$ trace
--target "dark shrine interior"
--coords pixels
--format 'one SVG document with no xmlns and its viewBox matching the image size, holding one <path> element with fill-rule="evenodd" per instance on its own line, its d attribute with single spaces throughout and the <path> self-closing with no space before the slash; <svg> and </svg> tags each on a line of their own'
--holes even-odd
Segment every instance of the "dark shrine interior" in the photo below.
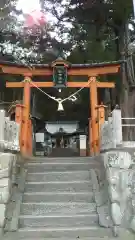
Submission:
<svg viewBox="0 0 135 240">
<path fill-rule="evenodd" d="M 59 122 L 57 121 L 64 122 L 75 122 L 77 121 L 82 128 L 84 128 L 88 126 L 88 120 L 91 116 L 90 97 L 90 93 L 89 88 L 85 88 L 76 95 L 77 100 L 73 102 L 70 100 L 63 102 L 63 106 L 64 110 L 62 111 L 58 111 L 58 103 L 55 101 L 51 99 L 43 93 L 38 90 L 39 89 L 32 89 L 31 100 L 31 113 L 32 117 L 36 123 L 37 129 L 36 131 L 40 131 L 38 130 L 45 127 L 44 126 L 45 122 Z M 79 89 L 74 88 L 68 89 L 70 88 L 63 88 L 60 93 L 59 93 L 58 89 L 54 88 L 43 88 L 42 90 L 48 94 L 57 98 L 59 98 L 63 99 L 69 96 L 77 91 Z M 100 104 L 104 99 L 104 89 L 98 89 L 98 104 Z"/>
</svg>

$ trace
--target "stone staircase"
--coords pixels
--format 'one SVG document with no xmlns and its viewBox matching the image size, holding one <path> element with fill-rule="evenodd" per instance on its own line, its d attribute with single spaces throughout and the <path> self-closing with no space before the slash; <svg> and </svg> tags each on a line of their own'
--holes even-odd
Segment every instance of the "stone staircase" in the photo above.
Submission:
<svg viewBox="0 0 135 240">
<path fill-rule="evenodd" d="M 46 239 L 51 240 L 54 238 L 61 238 L 61 240 L 72 239 L 98 240 L 105 239 L 113 239 L 112 229 L 100 227 L 98 220 L 97 206 L 94 198 L 93 185 L 91 174 L 91 170 L 101 167 L 94 161 L 90 158 L 77 158 L 48 158 L 45 159 L 41 158 L 35 159 L 33 158 L 24 165 L 27 170 L 27 176 L 23 198 L 21 205 L 19 219 L 19 228 L 17 233 L 10 233 L 10 239 Z"/>
</svg>

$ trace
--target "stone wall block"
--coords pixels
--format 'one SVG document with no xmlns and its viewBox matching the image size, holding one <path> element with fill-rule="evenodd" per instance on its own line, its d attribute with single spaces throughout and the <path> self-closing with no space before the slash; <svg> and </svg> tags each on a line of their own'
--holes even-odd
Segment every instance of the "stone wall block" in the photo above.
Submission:
<svg viewBox="0 0 135 240">
<path fill-rule="evenodd" d="M 133 229 L 131 230 L 135 232 L 135 217 L 133 217 L 132 221 L 131 219 L 130 228 Z"/>
<path fill-rule="evenodd" d="M 97 210 L 99 218 L 99 224 L 100 226 L 108 228 L 113 226 L 113 224 L 112 220 L 110 216 L 110 213 L 108 203 L 105 204 L 105 205 L 98 207 L 97 206 Z"/>
<path fill-rule="evenodd" d="M 132 178 L 132 186 L 135 190 L 135 168 L 133 168 L 132 171 L 133 171 Z"/>
<path fill-rule="evenodd" d="M 1 153 L 0 156 L 0 171 L 4 169 L 8 169 L 9 171 L 9 175 L 12 169 L 13 163 L 13 162 L 15 158 L 14 154 L 8 153 Z"/>
<path fill-rule="evenodd" d="M 116 203 L 112 203 L 111 208 L 112 215 L 112 219 L 115 225 L 121 225 L 122 220 L 123 216 L 122 212 L 121 211 L 120 205 L 119 204 L 115 202 Z"/>
<path fill-rule="evenodd" d="M 100 190 L 99 192 L 95 192 L 95 200 L 98 207 L 102 206 L 103 205 L 108 202 L 108 196 L 107 185 L 104 185 Z"/>
<path fill-rule="evenodd" d="M 116 144 L 121 144 L 122 142 L 122 123 L 121 110 L 119 109 L 114 109 L 112 113 L 112 117 L 113 121 L 112 120 L 113 130 L 113 136 L 115 139 Z"/>
<path fill-rule="evenodd" d="M 100 140 L 101 144 L 100 148 L 101 146 L 101 150 L 106 150 L 110 148 L 115 148 L 116 146 L 116 142 L 114 137 L 113 136 L 113 123 L 112 125 L 113 119 L 111 118 L 109 118 L 107 122 L 106 120 L 105 122 L 101 127 L 101 138 Z"/>
<path fill-rule="evenodd" d="M 0 179 L 0 205 L 1 203 L 5 203 L 5 204 L 9 202 L 11 193 L 12 186 L 11 181 L 9 178 L 2 178 L 4 179 Z"/>
<path fill-rule="evenodd" d="M 117 188 L 119 187 L 116 185 L 109 185 L 108 189 L 109 197 L 109 198 L 112 203 L 116 202 L 120 202 L 120 199 L 121 197 Z"/>
<path fill-rule="evenodd" d="M 4 110 L 0 110 L 0 147 L 3 148 L 4 140 L 4 136 L 5 122 L 5 111 Z"/>
<path fill-rule="evenodd" d="M 12 151 L 13 150 L 18 152 L 20 151 L 19 140 L 20 129 L 20 125 L 13 121 L 10 121 L 9 117 L 5 117 L 6 115 L 4 110 L 0 110 L 0 117 L 1 121 L 0 128 L 0 148 L 3 149 L 7 149 Z"/>
<path fill-rule="evenodd" d="M 3 228 L 5 224 L 6 208 L 6 205 L 4 204 L 0 204 L 0 228 Z"/>
<path fill-rule="evenodd" d="M 14 184 L 16 181 L 17 167 L 17 158 L 14 158 L 12 169 L 12 183 Z"/>
<path fill-rule="evenodd" d="M 115 147 L 119 144 L 122 144 L 122 123 L 121 114 L 121 110 L 117 109 L 114 109 L 112 113 L 112 117 L 109 117 L 107 122 L 106 120 L 103 125 L 101 127 L 101 150 L 107 150 L 113 148 L 117 148 Z"/>
<path fill-rule="evenodd" d="M 133 171 L 131 170 L 120 170 L 119 177 L 119 187 L 121 194 L 122 198 L 121 202 L 124 203 L 124 201 L 126 206 L 128 200 L 132 198 L 132 183 Z"/>
<path fill-rule="evenodd" d="M 132 197 L 132 203 L 133 215 L 135 215 L 135 195 L 133 199 Z"/>
<path fill-rule="evenodd" d="M 117 151 L 117 150 L 115 151 L 108 151 L 110 152 L 106 153 L 105 160 L 105 164 L 103 165 L 108 165 L 108 167 L 119 168 L 123 169 L 127 169 L 130 168 L 130 167 L 132 164 L 133 163 L 131 154 L 130 154 L 127 152 L 121 151 Z"/>
<path fill-rule="evenodd" d="M 3 188 L 0 188 L 0 204 L 7 204 L 9 202 L 10 198 L 10 193 L 7 188 L 6 186 L 5 188 L 1 189 Z"/>
<path fill-rule="evenodd" d="M 128 170 L 123 169 L 122 171 L 120 168 L 119 173 L 119 179 L 120 187 L 121 191 L 124 191 L 126 186 L 127 187 L 128 187 L 132 185 L 132 179 L 133 171 L 128 169 Z"/>
<path fill-rule="evenodd" d="M 115 168 L 111 168 L 107 167 L 106 172 L 107 179 L 109 183 L 109 184 L 113 184 L 114 185 L 118 183 L 119 179 L 119 169 Z"/>
<path fill-rule="evenodd" d="M 10 176 L 10 173 L 9 168 L 4 168 L 6 169 L 0 170 L 0 179 L 5 178 Z"/>
</svg>

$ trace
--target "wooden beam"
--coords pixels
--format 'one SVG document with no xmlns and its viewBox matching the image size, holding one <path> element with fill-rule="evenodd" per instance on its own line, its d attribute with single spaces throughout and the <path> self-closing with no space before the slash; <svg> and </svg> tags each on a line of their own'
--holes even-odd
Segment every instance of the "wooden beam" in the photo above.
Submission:
<svg viewBox="0 0 135 240">
<path fill-rule="evenodd" d="M 40 69 L 40 68 L 38 69 L 32 68 L 14 67 L 8 66 L 8 67 L 0 65 L 0 66 L 2 69 L 3 73 L 18 75 L 29 76 L 35 75 L 36 76 L 51 76 L 52 74 L 52 70 L 48 69 Z"/>
<path fill-rule="evenodd" d="M 79 87 L 77 88 L 81 88 L 84 87 L 89 88 L 90 84 L 91 86 L 91 81 L 88 85 L 88 82 L 68 82 L 67 85 L 67 87 L 75 88 Z M 113 82 L 96 82 L 96 86 L 99 88 L 114 88 L 115 87 L 115 83 Z"/>
<path fill-rule="evenodd" d="M 86 82 L 68 82 L 67 85 L 67 87 L 74 88 L 80 88 L 84 87 L 89 88 L 89 87 L 91 83 L 89 84 Z M 33 87 L 34 87 L 33 85 L 34 83 L 37 87 L 44 88 L 52 87 L 54 86 L 53 82 L 33 82 L 33 84 L 30 83 L 30 86 Z M 97 82 L 96 84 L 98 88 L 113 88 L 115 87 L 115 83 L 111 82 Z M 6 87 L 9 88 L 23 88 L 24 86 L 24 82 L 6 82 Z"/>
<path fill-rule="evenodd" d="M 75 76 L 84 76 L 95 76 L 105 74 L 117 73 L 119 71 L 120 67 L 119 63 L 118 65 L 106 66 L 102 67 L 98 67 L 82 68 L 76 68 L 68 69 L 68 75 Z M 0 64 L 0 66 L 2 69 L 3 73 L 19 75 L 30 76 L 30 75 L 37 76 L 50 76 L 53 74 L 52 69 L 48 68 L 40 68 L 28 67 L 18 67 L 8 66 L 4 66 Z"/>
<path fill-rule="evenodd" d="M 35 85 L 40 88 L 45 88 L 54 87 L 54 84 L 51 80 L 51 82 L 33 82 L 33 84 L 31 82 L 30 85 L 31 87 L 35 87 L 32 85 L 34 84 Z"/>
<path fill-rule="evenodd" d="M 88 88 L 89 86 L 88 82 L 67 82 L 67 87 L 74 88 L 80 88 L 84 87 Z"/>
<path fill-rule="evenodd" d="M 38 87 L 43 88 L 54 87 L 54 86 L 53 82 L 33 82 L 33 84 L 32 83 L 29 84 L 31 85 L 29 86 L 34 87 L 33 85 L 34 84 L 35 85 Z M 67 87 L 75 88 L 79 87 L 77 88 L 85 87 L 89 87 L 88 83 L 86 82 L 68 82 L 67 85 Z M 23 88 L 24 86 L 24 82 L 6 82 L 6 87 L 9 88 Z"/>
<path fill-rule="evenodd" d="M 97 82 L 96 84 L 98 88 L 115 88 L 115 83 L 113 82 Z"/>
<path fill-rule="evenodd" d="M 111 65 L 113 66 L 97 67 L 89 68 L 83 69 L 85 68 L 79 69 L 72 69 L 68 70 L 68 75 L 73 76 L 80 76 L 84 75 L 85 77 L 85 75 L 90 77 L 95 76 L 101 75 L 114 73 L 118 73 L 120 68 L 120 65 L 114 65 L 116 66 Z"/>
<path fill-rule="evenodd" d="M 24 86 L 24 82 L 6 82 L 6 87 L 9 88 L 23 88 Z"/>
</svg>

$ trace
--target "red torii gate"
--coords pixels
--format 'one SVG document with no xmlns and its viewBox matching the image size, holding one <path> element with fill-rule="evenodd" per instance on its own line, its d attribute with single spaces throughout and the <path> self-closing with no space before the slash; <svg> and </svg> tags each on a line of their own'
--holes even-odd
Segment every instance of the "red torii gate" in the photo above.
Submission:
<svg viewBox="0 0 135 240">
<path fill-rule="evenodd" d="M 89 137 L 91 134 L 92 138 L 90 140 L 90 146 L 89 146 L 91 154 L 95 154 L 99 153 L 99 137 L 100 133 L 99 130 L 99 126 L 104 120 L 104 106 L 102 105 L 99 106 L 98 103 L 97 88 L 115 88 L 115 82 L 98 82 L 97 79 L 98 76 L 106 74 L 118 73 L 120 69 L 121 62 L 102 63 L 90 64 L 68 64 L 63 60 L 59 59 L 49 65 L 49 64 L 26 66 L 13 63 L 5 62 L 0 62 L 0 67 L 3 73 L 18 75 L 24 75 L 24 82 L 7 82 L 6 85 L 7 88 L 24 88 L 23 97 L 23 105 L 19 105 L 17 109 L 17 114 L 16 118 L 21 124 L 21 130 L 22 128 L 20 139 L 20 144 L 21 150 L 23 154 L 27 155 L 31 153 L 31 147 L 29 143 L 31 141 L 29 132 L 30 126 L 30 103 L 31 87 L 35 87 L 32 85 L 42 88 L 54 87 L 54 81 L 48 82 L 32 82 L 32 76 L 50 76 L 52 79 L 53 72 L 53 68 L 57 65 L 62 64 L 67 66 L 67 74 L 70 76 L 88 76 L 88 82 L 67 82 L 65 87 L 78 88 L 87 87 L 90 91 L 91 118 L 89 120 Z M 22 113 L 22 117 L 20 117 L 20 110 Z"/>
</svg>

